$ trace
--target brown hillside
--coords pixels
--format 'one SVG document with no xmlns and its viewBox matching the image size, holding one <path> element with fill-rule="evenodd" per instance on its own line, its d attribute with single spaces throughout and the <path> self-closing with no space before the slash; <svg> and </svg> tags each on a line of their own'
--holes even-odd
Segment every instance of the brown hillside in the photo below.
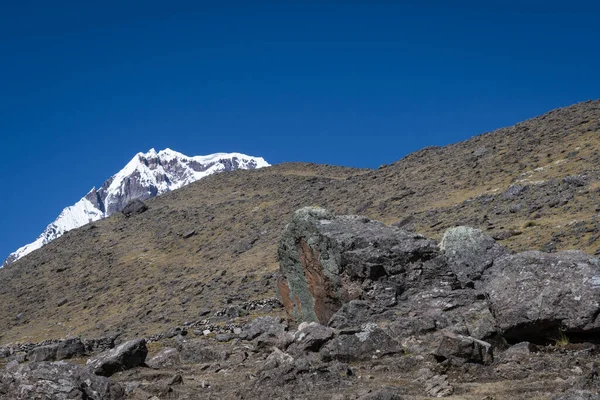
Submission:
<svg viewBox="0 0 600 400">
<path fill-rule="evenodd" d="M 293 162 L 255 171 L 239 171 L 214 175 L 176 191 L 148 201 L 149 211 L 127 219 L 122 214 L 74 230 L 39 250 L 0 270 L 0 316 L 5 323 L 0 329 L 1 343 L 31 341 L 75 335 L 96 336 L 119 330 L 129 337 L 155 333 L 188 320 L 197 320 L 201 310 L 218 308 L 228 304 L 275 295 L 276 242 L 295 209 L 308 205 L 324 206 L 339 214 L 359 213 L 439 238 L 446 228 L 457 225 L 469 225 L 485 229 L 513 250 L 578 248 L 594 254 L 600 246 L 600 197 L 600 101 L 592 101 L 553 111 L 525 122 L 445 147 L 426 148 L 378 170 L 364 170 Z"/>
</svg>

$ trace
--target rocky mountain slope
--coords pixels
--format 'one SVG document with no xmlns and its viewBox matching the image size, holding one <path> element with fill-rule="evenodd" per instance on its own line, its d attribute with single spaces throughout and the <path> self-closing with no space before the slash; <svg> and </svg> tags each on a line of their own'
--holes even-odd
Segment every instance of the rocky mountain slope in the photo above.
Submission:
<svg viewBox="0 0 600 400">
<path fill-rule="evenodd" d="M 594 254 L 600 246 L 599 204 L 600 102 L 592 101 L 557 110 L 531 120 L 442 148 L 427 148 L 374 171 L 300 163 L 283 164 L 264 169 L 216 174 L 146 202 L 150 210 L 128 218 L 120 213 L 69 232 L 35 252 L 0 270 L 0 315 L 6 323 L 0 328 L 1 342 L 34 341 L 78 335 L 93 337 L 118 332 L 125 336 L 143 336 L 161 332 L 168 326 L 197 320 L 204 310 L 218 310 L 229 305 L 276 296 L 276 243 L 294 211 L 306 205 L 321 205 L 338 214 L 360 214 L 440 240 L 445 229 L 462 224 L 479 228 L 513 251 L 540 249 L 547 251 L 575 248 Z"/>
<path fill-rule="evenodd" d="M 255 169 L 270 165 L 262 158 L 249 156 L 237 153 L 218 153 L 206 156 L 189 157 L 169 149 L 162 150 L 157 153 L 153 148 L 147 153 L 139 153 L 120 171 L 109 179 L 98 189 L 94 188 L 75 204 L 64 209 L 55 221 L 48 225 L 44 231 L 35 241 L 20 248 L 8 256 L 4 263 L 5 265 L 15 261 L 73 229 L 109 216 L 122 209 L 130 201 L 134 199 L 144 200 L 179 188 L 214 173 L 239 169 Z"/>
</svg>

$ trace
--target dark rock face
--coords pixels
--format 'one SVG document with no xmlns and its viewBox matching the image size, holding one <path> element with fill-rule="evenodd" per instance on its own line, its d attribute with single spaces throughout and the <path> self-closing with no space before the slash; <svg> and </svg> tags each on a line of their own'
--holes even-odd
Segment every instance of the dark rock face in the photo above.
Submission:
<svg viewBox="0 0 600 400">
<path fill-rule="evenodd" d="M 492 266 L 494 261 L 509 254 L 508 250 L 503 247 L 490 237 L 484 234 L 481 230 L 468 227 L 461 226 L 454 228 L 448 229 L 440 243 L 440 248 L 448 261 L 450 267 L 459 280 L 464 286 L 468 285 L 473 281 L 480 279 L 484 271 Z"/>
<path fill-rule="evenodd" d="M 74 364 L 63 362 L 30 362 L 0 373 L 0 398 L 15 400 L 40 400 L 45 399 L 68 400 L 117 400 L 126 398 L 123 387 L 117 383 L 111 381 L 107 378 L 95 375 L 86 369 Z"/>
<path fill-rule="evenodd" d="M 129 217 L 140 214 L 148 210 L 147 206 L 142 200 L 138 199 L 134 199 L 128 203 L 123 207 L 122 212 L 126 217 Z"/>
<path fill-rule="evenodd" d="M 548 337 L 555 337 L 558 330 L 577 333 L 595 332 L 600 329 L 600 321 L 597 317 L 600 311 L 600 261 L 580 251 L 566 251 L 550 254 L 533 251 L 518 254 L 499 260 L 485 279 L 484 287 L 489 299 L 490 308 L 499 326 L 508 340 L 523 340 Z"/>
<path fill-rule="evenodd" d="M 137 339 L 126 342 L 117 347 L 88 360 L 86 367 L 96 375 L 111 376 L 116 372 L 125 370 L 139 366 L 144 364 L 148 352 L 145 339 Z"/>
</svg>

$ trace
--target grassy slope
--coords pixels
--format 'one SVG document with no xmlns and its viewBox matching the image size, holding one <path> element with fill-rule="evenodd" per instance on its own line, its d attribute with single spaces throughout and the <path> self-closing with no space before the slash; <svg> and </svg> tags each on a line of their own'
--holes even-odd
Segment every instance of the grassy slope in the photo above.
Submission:
<svg viewBox="0 0 600 400">
<path fill-rule="evenodd" d="M 239 171 L 212 176 L 181 189 L 149 201 L 150 211 L 128 219 L 120 215 L 79 228 L 0 271 L 0 316 L 5 323 L 0 329 L 0 342 L 31 341 L 75 335 L 95 336 L 119 330 L 130 336 L 154 333 L 189 320 L 196 320 L 201 309 L 221 307 L 228 303 L 275 295 L 275 279 L 270 275 L 278 269 L 275 252 L 278 237 L 294 210 L 305 205 L 319 205 L 340 213 L 359 213 L 390 223 L 401 221 L 405 227 L 439 238 L 447 227 L 464 224 L 480 227 L 493 234 L 512 231 L 519 234 L 502 241 L 513 250 L 533 248 L 580 248 L 593 254 L 600 245 L 597 216 L 600 181 L 598 171 L 600 156 L 600 102 L 595 101 L 557 110 L 515 126 L 475 137 L 467 141 L 442 148 L 428 148 L 412 154 L 397 162 L 373 171 L 300 163 L 283 164 L 258 171 Z M 582 186 L 564 182 L 564 176 L 586 175 Z M 526 188 L 512 197 L 505 191 L 516 183 Z M 192 230 L 197 233 L 186 240 L 181 235 Z"/>
</svg>

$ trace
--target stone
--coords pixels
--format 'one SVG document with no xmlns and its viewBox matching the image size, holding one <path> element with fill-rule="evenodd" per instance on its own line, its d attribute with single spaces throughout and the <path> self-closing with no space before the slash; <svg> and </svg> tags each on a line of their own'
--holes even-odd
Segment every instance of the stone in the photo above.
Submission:
<svg viewBox="0 0 600 400">
<path fill-rule="evenodd" d="M 352 300 L 342 305 L 342 306 L 331 318 L 328 325 L 333 328 L 340 329 L 360 327 L 362 325 L 372 321 L 374 315 L 380 312 L 376 309 L 371 302 L 363 300 Z"/>
<path fill-rule="evenodd" d="M 240 339 L 247 340 L 252 340 L 264 334 L 273 334 L 285 331 L 287 327 L 286 325 L 282 323 L 280 318 L 271 317 L 270 315 L 266 317 L 262 317 L 256 318 L 251 321 L 242 328 L 242 331 L 239 335 Z"/>
<path fill-rule="evenodd" d="M 154 369 L 159 369 L 168 367 L 172 367 L 179 364 L 179 351 L 175 348 L 164 348 L 152 357 L 147 360 L 146 363 L 147 366 Z"/>
<path fill-rule="evenodd" d="M 215 339 L 220 342 L 226 342 L 230 341 L 233 337 L 231 334 L 227 333 L 220 333 L 215 336 Z"/>
<path fill-rule="evenodd" d="M 600 393 L 593 391 L 575 389 L 571 389 L 563 393 L 552 397 L 552 400 L 600 400 Z"/>
<path fill-rule="evenodd" d="M 173 327 L 164 332 L 161 336 L 164 339 L 172 338 L 180 335 L 182 336 L 186 336 L 188 332 L 185 328 L 177 327 Z"/>
<path fill-rule="evenodd" d="M 115 344 L 116 336 L 108 336 L 92 339 L 83 339 L 82 341 L 84 345 L 86 353 L 89 354 L 106 351 L 110 349 L 114 348 Z"/>
<path fill-rule="evenodd" d="M 494 261 L 509 254 L 508 250 L 499 244 L 492 238 L 484 234 L 482 230 L 464 226 L 460 226 L 446 230 L 439 246 L 442 252 L 448 261 L 448 264 L 463 286 L 471 284 L 474 280 L 479 280 L 485 270 L 491 267 Z"/>
<path fill-rule="evenodd" d="M 136 215 L 142 214 L 144 212 L 148 210 L 148 206 L 141 200 L 139 199 L 135 199 L 126 204 L 125 206 L 121 211 L 126 217 L 130 217 Z"/>
<path fill-rule="evenodd" d="M 86 367 L 97 375 L 110 376 L 117 372 L 133 368 L 144 364 L 148 352 L 145 339 L 135 339 L 124 343 L 115 348 L 101 354 L 88 360 Z"/>
<path fill-rule="evenodd" d="M 325 326 L 343 304 L 363 296 L 364 291 L 360 283 L 369 280 L 373 281 L 393 275 L 393 283 L 382 288 L 388 291 L 382 300 L 394 305 L 393 298 L 398 287 L 415 287 L 432 278 L 441 275 L 438 266 L 432 272 L 423 267 L 426 261 L 436 257 L 439 253 L 436 243 L 422 236 L 358 216 L 335 216 L 327 210 L 316 207 L 306 207 L 295 212 L 279 242 L 278 255 L 280 265 L 279 294 L 288 315 L 297 321 L 318 322 Z"/>
<path fill-rule="evenodd" d="M 344 334 L 341 332 L 339 336 L 329 341 L 321 348 L 320 353 L 324 361 L 336 360 L 344 362 L 348 362 L 374 359 L 394 354 L 401 353 L 402 349 L 398 342 L 393 339 L 387 334 L 376 324 L 371 323 L 364 325 L 357 333 Z"/>
<path fill-rule="evenodd" d="M 449 383 L 446 375 L 436 375 L 425 381 L 425 393 L 427 396 L 439 398 L 448 396 L 453 395 L 454 389 Z"/>
<path fill-rule="evenodd" d="M 80 338 L 74 338 L 70 339 L 67 339 L 58 343 L 56 354 L 56 360 L 61 360 L 70 359 L 76 357 L 81 357 L 86 355 L 86 351 L 84 343 L 82 342 Z"/>
<path fill-rule="evenodd" d="M 528 360 L 533 354 L 538 352 L 539 350 L 537 346 L 529 342 L 521 342 L 511 346 L 503 352 L 500 356 L 500 361 L 505 362 L 524 362 Z"/>
<path fill-rule="evenodd" d="M 18 360 L 13 360 L 6 364 L 5 369 L 8 370 L 13 370 L 17 368 L 20 364 Z"/>
<path fill-rule="evenodd" d="M 36 347 L 31 350 L 27 353 L 27 360 L 34 362 L 51 361 L 56 361 L 57 344 L 50 344 L 52 345 L 40 346 Z"/>
<path fill-rule="evenodd" d="M 559 332 L 576 332 L 580 335 L 600 329 L 600 319 L 596 318 L 600 311 L 600 261 L 580 251 L 565 251 L 549 254 L 536 251 L 528 251 L 500 259 L 484 276 L 483 289 L 487 296 L 491 311 L 504 336 L 509 342 L 546 340 L 550 337 L 557 337 Z"/>
<path fill-rule="evenodd" d="M 335 332 L 330 328 L 324 326 L 314 322 L 299 327 L 299 329 L 294 336 L 294 343 L 295 347 L 302 351 L 318 352 L 323 345 L 334 337 Z"/>
<path fill-rule="evenodd" d="M 293 342 L 294 336 L 290 332 L 282 331 L 278 331 L 276 332 L 267 332 L 262 334 L 254 340 L 255 345 L 258 350 L 266 349 L 270 349 L 274 347 L 278 348 L 282 350 L 286 350 L 289 345 Z"/>
<path fill-rule="evenodd" d="M 436 358 L 441 361 L 448 359 L 459 359 L 470 362 L 475 362 L 485 364 L 489 364 L 494 360 L 492 345 L 489 343 L 472 337 L 454 333 L 449 331 L 443 331 L 437 349 L 432 353 Z"/>
<path fill-rule="evenodd" d="M 51 361 L 70 359 L 74 357 L 80 357 L 86 355 L 86 351 L 84 343 L 78 338 L 74 338 L 47 345 L 35 347 L 27 353 L 27 359 L 34 362 Z"/>
<path fill-rule="evenodd" d="M 0 372 L 0 398 L 4 399 L 19 400 L 44 399 L 69 400 L 118 400 L 126 398 L 124 388 L 119 384 L 105 377 L 95 375 L 85 368 L 68 362 L 60 361 L 56 362 L 32 362 Z"/>
</svg>

